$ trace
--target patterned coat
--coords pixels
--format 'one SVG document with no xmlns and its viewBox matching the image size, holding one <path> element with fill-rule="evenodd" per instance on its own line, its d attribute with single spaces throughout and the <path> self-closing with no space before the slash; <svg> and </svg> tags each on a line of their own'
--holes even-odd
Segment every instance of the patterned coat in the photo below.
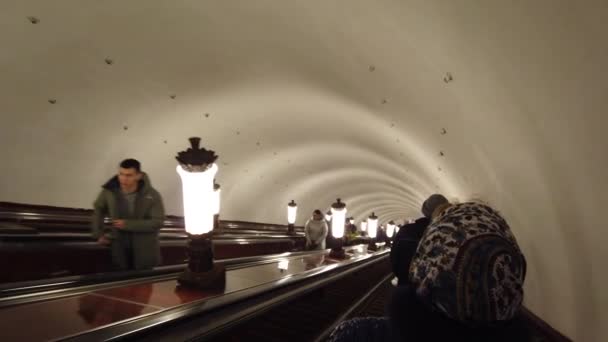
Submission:
<svg viewBox="0 0 608 342">
<path fill-rule="evenodd" d="M 451 206 L 441 212 L 433 221 L 423 236 L 410 266 L 409 276 L 419 298 L 433 309 L 469 326 L 491 326 L 512 319 L 520 308 L 523 300 L 523 286 L 526 270 L 526 262 L 508 225 L 498 212 L 483 204 L 470 202 Z"/>
</svg>

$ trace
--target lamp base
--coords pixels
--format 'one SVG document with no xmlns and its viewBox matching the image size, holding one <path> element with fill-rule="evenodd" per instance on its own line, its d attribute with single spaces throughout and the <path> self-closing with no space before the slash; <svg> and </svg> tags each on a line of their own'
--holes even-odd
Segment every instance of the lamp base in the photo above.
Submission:
<svg viewBox="0 0 608 342">
<path fill-rule="evenodd" d="M 296 234 L 295 232 L 295 228 L 294 224 L 288 224 L 288 228 L 287 233 L 290 234 Z"/>
<path fill-rule="evenodd" d="M 182 272 L 178 278 L 178 283 L 185 287 L 193 287 L 201 289 L 220 289 L 225 287 L 226 277 L 226 271 L 224 265 L 214 264 L 212 268 L 208 271 L 202 272 L 193 272 L 188 268 Z"/>
<path fill-rule="evenodd" d="M 341 247 L 339 248 L 332 248 L 329 254 L 329 257 L 335 259 L 344 259 L 346 258 L 346 254 L 344 249 Z"/>
</svg>

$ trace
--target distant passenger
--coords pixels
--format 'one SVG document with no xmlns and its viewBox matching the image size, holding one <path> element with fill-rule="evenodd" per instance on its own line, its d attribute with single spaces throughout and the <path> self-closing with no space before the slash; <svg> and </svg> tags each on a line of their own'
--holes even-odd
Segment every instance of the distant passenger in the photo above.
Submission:
<svg viewBox="0 0 608 342">
<path fill-rule="evenodd" d="M 110 246 L 113 263 L 119 270 L 138 269 L 149 269 L 159 264 L 160 260 L 159 231 L 163 224 L 165 214 L 161 195 L 152 186 L 147 174 L 142 172 L 140 164 L 136 159 L 127 159 L 121 162 L 118 174 L 104 184 L 102 190 L 94 203 L 94 212 L 92 226 L 92 232 L 99 244 Z M 112 221 L 111 227 L 104 227 L 104 216 L 109 216 Z"/>
<path fill-rule="evenodd" d="M 321 250 L 325 249 L 325 242 L 328 232 L 328 226 L 321 211 L 317 209 L 318 210 L 314 210 L 312 217 L 307 221 L 305 225 L 306 245 L 306 250 Z"/>
<path fill-rule="evenodd" d="M 359 236 L 357 229 L 357 227 L 355 224 L 351 223 L 350 219 L 347 219 L 345 222 L 344 241 L 344 245 L 351 245 Z"/>
<path fill-rule="evenodd" d="M 431 217 L 434 210 L 441 205 L 448 203 L 448 201 L 442 194 L 433 194 L 422 204 L 421 211 L 424 216 L 413 223 L 407 224 L 401 227 L 395 236 L 393 245 L 390 255 L 393 271 L 398 279 L 398 285 L 404 285 L 408 283 L 408 278 L 410 263 L 418 247 L 419 242 L 422 237 L 424 232 L 431 222 Z"/>
<path fill-rule="evenodd" d="M 336 328 L 330 337 L 330 342 L 374 340 L 379 341 L 531 341 L 530 331 L 525 322 L 517 318 L 522 305 L 523 287 L 526 271 L 526 262 L 507 223 L 497 211 L 482 203 L 469 202 L 460 204 L 445 203 L 436 208 L 431 215 L 432 222 L 425 231 L 410 266 L 410 284 L 397 287 L 395 294 L 390 301 L 389 318 L 360 318 L 347 321 Z"/>
</svg>

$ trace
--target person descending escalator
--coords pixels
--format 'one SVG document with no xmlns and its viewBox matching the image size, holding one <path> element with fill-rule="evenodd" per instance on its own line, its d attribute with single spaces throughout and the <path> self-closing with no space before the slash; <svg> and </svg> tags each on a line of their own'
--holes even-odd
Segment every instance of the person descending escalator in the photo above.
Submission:
<svg viewBox="0 0 608 342">
<path fill-rule="evenodd" d="M 306 247 L 307 250 L 321 250 L 325 249 L 325 242 L 328 232 L 328 227 L 323 215 L 321 211 L 317 209 L 313 211 L 312 217 L 307 221 L 305 225 Z"/>
</svg>

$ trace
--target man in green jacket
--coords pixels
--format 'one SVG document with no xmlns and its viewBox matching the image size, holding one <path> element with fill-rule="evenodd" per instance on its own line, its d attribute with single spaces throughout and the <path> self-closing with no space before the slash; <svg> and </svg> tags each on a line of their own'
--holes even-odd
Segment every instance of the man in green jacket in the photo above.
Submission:
<svg viewBox="0 0 608 342">
<path fill-rule="evenodd" d="M 165 216 L 161 195 L 151 186 L 148 176 L 142 172 L 140 163 L 134 159 L 127 159 L 121 162 L 118 174 L 112 178 L 102 186 L 102 190 L 94 203 L 94 213 L 92 223 L 93 236 L 101 245 L 110 246 L 113 263 L 119 270 L 138 269 L 149 269 L 159 264 L 160 260 L 159 231 L 163 224 Z M 104 226 L 104 219 L 107 215 L 111 220 L 111 227 Z"/>
</svg>

